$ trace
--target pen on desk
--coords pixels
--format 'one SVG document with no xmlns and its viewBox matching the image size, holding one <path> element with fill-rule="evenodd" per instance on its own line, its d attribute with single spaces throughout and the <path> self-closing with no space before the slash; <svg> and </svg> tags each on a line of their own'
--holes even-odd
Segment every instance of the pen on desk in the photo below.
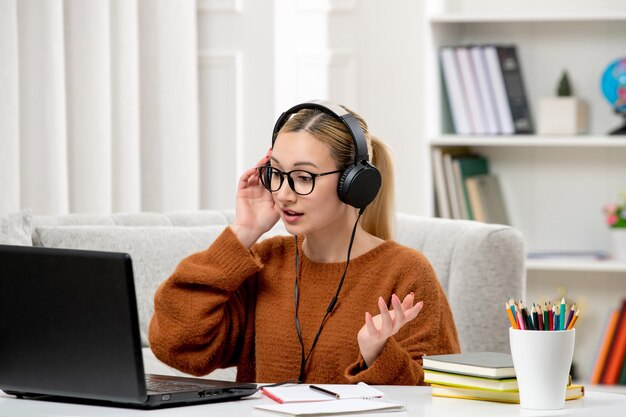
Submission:
<svg viewBox="0 0 626 417">
<path fill-rule="evenodd" d="M 340 398 L 339 394 L 336 393 L 326 389 L 313 385 L 309 385 L 310 389 L 332 396 L 338 399 Z"/>
</svg>

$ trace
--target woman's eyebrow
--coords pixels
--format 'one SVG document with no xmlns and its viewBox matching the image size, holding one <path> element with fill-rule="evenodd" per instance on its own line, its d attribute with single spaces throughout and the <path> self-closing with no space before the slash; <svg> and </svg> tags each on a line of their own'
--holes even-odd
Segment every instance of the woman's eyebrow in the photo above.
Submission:
<svg viewBox="0 0 626 417">
<path fill-rule="evenodd" d="M 309 166 L 317 168 L 319 168 L 315 163 L 308 161 L 300 161 L 293 164 L 294 167 Z M 279 162 L 274 156 L 271 156 L 271 160 L 278 164 L 280 164 L 280 160 Z"/>
</svg>

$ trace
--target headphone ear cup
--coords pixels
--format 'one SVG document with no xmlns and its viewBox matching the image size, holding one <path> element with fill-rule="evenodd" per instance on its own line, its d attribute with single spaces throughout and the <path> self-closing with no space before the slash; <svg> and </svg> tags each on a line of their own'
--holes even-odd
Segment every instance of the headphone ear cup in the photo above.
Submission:
<svg viewBox="0 0 626 417">
<path fill-rule="evenodd" d="M 364 161 L 349 166 L 341 175 L 338 185 L 338 195 L 340 200 L 347 204 L 360 209 L 364 208 L 372 202 L 376 196 L 381 186 L 382 182 L 380 173 L 375 167 Z"/>
<path fill-rule="evenodd" d="M 260 179 L 263 186 L 270 192 L 271 176 L 270 164 L 268 163 L 263 166 L 263 168 L 260 173 Z"/>
</svg>

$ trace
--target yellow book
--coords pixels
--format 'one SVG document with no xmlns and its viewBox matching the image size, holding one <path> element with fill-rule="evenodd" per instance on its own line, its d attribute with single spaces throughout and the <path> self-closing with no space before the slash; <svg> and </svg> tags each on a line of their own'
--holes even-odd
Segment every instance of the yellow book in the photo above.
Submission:
<svg viewBox="0 0 626 417">
<path fill-rule="evenodd" d="M 517 378 L 496 379 L 480 377 L 442 372 L 424 369 L 424 381 L 431 384 L 451 386 L 463 388 L 486 389 L 501 391 L 514 391 L 518 389 Z"/>
<path fill-rule="evenodd" d="M 432 396 L 437 397 L 456 398 L 463 399 L 489 401 L 511 403 L 519 403 L 519 391 L 502 391 L 482 389 L 463 388 L 459 387 L 437 385 L 433 383 L 432 388 Z M 566 390 L 566 400 L 572 400 L 584 397 L 584 386 L 580 385 L 569 385 Z"/>
</svg>

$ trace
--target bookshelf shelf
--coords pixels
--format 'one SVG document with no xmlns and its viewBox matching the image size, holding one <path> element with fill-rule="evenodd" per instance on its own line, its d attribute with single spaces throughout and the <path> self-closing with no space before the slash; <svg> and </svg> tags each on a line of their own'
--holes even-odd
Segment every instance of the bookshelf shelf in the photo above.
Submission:
<svg viewBox="0 0 626 417">
<path fill-rule="evenodd" d="M 422 56 L 424 65 L 419 93 L 423 98 L 421 149 L 425 156 L 423 168 L 426 188 L 421 196 L 430 215 L 436 215 L 436 199 L 441 197 L 442 187 L 435 187 L 435 179 L 441 179 L 440 150 L 463 146 L 488 160 L 489 172 L 498 178 L 510 223 L 523 233 L 527 252 L 539 252 L 548 248 L 555 251 L 611 251 L 611 242 L 602 210 L 606 204 L 618 202 L 621 193 L 626 193 L 626 136 L 609 136 L 605 134 L 622 123 L 621 118 L 614 114 L 601 93 L 600 80 L 604 68 L 614 59 L 625 56 L 624 43 L 626 36 L 626 1 L 552 0 L 424 0 L 422 18 L 423 38 Z M 461 45 L 515 45 L 532 121 L 536 128 L 538 103 L 542 97 L 553 96 L 559 78 L 563 70 L 567 70 L 576 96 L 586 102 L 589 109 L 587 134 L 572 136 L 519 135 L 455 135 L 442 77 L 439 49 Z M 597 323 L 605 319 L 609 309 L 619 306 L 626 295 L 626 262 L 573 259 L 529 259 L 526 264 L 527 276 L 526 298 L 535 300 L 567 297 L 585 304 L 585 317 L 578 330 L 574 360 L 583 381 L 589 376 L 594 355 L 601 336 Z"/>
<path fill-rule="evenodd" d="M 621 147 L 626 148 L 626 138 L 611 136 L 593 135 L 572 137 L 570 136 L 546 136 L 534 135 L 498 136 L 471 136 L 449 135 L 443 135 L 430 140 L 430 145 L 442 147 L 449 146 L 464 146 L 479 147 L 483 146 L 524 147 L 579 147 L 606 148 Z"/>
<path fill-rule="evenodd" d="M 597 260 L 575 259 L 526 259 L 526 267 L 527 271 L 568 271 L 591 272 L 605 272 L 618 273 L 611 276 L 618 278 L 626 278 L 626 262 L 622 262 L 613 260 Z"/>
<path fill-rule="evenodd" d="M 429 23 L 438 24 L 481 23 L 535 23 L 540 22 L 545 23 L 574 22 L 601 22 L 626 21 L 626 12 L 610 14 L 592 12 L 588 14 L 564 14 L 560 13 L 531 15 L 533 14 L 479 14 L 462 14 L 456 13 L 432 15 L 429 19 Z"/>
</svg>

